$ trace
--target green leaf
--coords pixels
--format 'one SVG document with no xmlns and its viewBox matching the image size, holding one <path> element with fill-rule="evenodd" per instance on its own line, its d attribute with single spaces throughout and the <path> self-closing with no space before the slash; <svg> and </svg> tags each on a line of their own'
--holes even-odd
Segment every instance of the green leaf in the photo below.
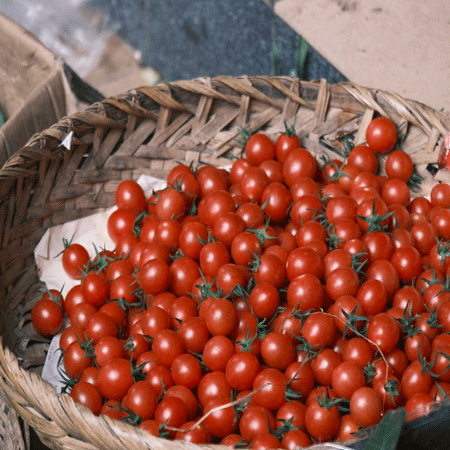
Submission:
<svg viewBox="0 0 450 450">
<path fill-rule="evenodd" d="M 369 439 L 363 450 L 395 450 L 399 439 L 406 415 L 406 411 L 404 407 L 392 411 L 385 415 L 377 427 L 373 435 Z"/>
</svg>

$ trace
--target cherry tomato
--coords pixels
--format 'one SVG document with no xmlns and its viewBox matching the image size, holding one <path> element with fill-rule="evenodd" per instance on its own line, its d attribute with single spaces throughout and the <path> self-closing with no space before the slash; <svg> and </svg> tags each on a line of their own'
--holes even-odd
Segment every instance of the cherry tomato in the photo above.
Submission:
<svg viewBox="0 0 450 450">
<path fill-rule="evenodd" d="M 274 159 L 275 155 L 275 146 L 270 138 L 266 134 L 262 133 L 255 133 L 248 139 L 245 145 L 244 152 L 245 157 L 249 162 L 252 166 L 258 166 L 262 162 L 266 160 Z"/>
<path fill-rule="evenodd" d="M 99 415 L 102 407 L 102 397 L 97 387 L 92 384 L 85 381 L 79 381 L 71 388 L 70 396 L 74 401 L 87 407 L 96 415 Z"/>
<path fill-rule="evenodd" d="M 305 414 L 305 421 L 306 429 L 313 439 L 322 441 L 326 441 L 332 438 L 337 433 L 339 426 L 339 411 L 336 405 L 328 406 L 322 406 L 321 402 L 317 400 L 308 405 Z"/>
<path fill-rule="evenodd" d="M 130 387 L 133 385 L 134 381 L 131 371 L 132 371 L 131 364 L 128 360 L 121 358 L 112 358 L 101 367 L 98 376 L 98 383 L 100 392 L 106 399 L 119 400 L 124 398 Z"/>
<path fill-rule="evenodd" d="M 408 182 L 412 175 L 414 170 L 414 167 L 410 156 L 405 152 L 401 150 L 395 150 L 390 153 L 386 159 L 385 166 L 386 175 L 391 179 L 399 179 L 406 183 Z"/>
<path fill-rule="evenodd" d="M 373 119 L 367 128 L 366 133 L 366 140 L 369 147 L 377 153 L 386 153 L 392 150 L 397 140 L 397 129 L 395 124 L 389 119 L 385 117 L 380 117 Z"/>
<path fill-rule="evenodd" d="M 289 131 L 281 133 L 277 138 L 275 142 L 275 154 L 276 158 L 280 163 L 284 162 L 289 152 L 294 149 L 301 147 L 300 138 L 296 135 L 294 130 L 289 130 Z"/>
<path fill-rule="evenodd" d="M 60 306 L 53 300 L 44 298 L 39 300 L 33 307 L 31 313 L 31 320 L 35 330 L 44 336 L 52 336 L 58 333 L 62 327 L 63 319 L 63 314 Z"/>
<path fill-rule="evenodd" d="M 136 181 L 127 179 L 120 182 L 116 189 L 115 194 L 115 203 L 118 208 L 129 209 L 139 213 L 143 211 L 147 208 L 147 200 L 144 192 L 142 188 Z"/>
<path fill-rule="evenodd" d="M 366 145 L 355 145 L 350 151 L 347 159 L 348 163 L 360 169 L 360 171 L 364 171 L 374 173 L 378 170 L 378 162 L 376 154 L 373 149 Z"/>
<path fill-rule="evenodd" d="M 376 424 L 381 419 L 383 411 L 383 404 L 381 396 L 372 387 L 363 386 L 356 390 L 352 395 L 350 399 L 350 413 L 355 420 L 360 426 L 367 427 Z"/>
</svg>

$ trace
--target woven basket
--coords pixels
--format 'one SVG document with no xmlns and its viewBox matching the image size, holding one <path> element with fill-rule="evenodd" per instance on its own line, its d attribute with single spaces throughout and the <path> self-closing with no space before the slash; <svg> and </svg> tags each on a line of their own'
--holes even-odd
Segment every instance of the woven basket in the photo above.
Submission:
<svg viewBox="0 0 450 450">
<path fill-rule="evenodd" d="M 229 164 L 231 155 L 242 151 L 238 141 L 242 127 L 250 132 L 263 131 L 274 137 L 285 128 L 285 123 L 294 124 L 304 146 L 318 155 L 328 151 L 329 147 L 340 148 L 344 136 L 352 137 L 355 144 L 363 142 L 367 125 L 375 114 L 391 117 L 405 135 L 402 148 L 410 154 L 419 174 L 423 176 L 422 193 L 428 193 L 438 178 L 448 180 L 448 173 L 440 170 L 434 177 L 427 167 L 437 162 L 442 140 L 450 128 L 450 116 L 419 103 L 401 98 L 396 94 L 365 88 L 349 83 L 331 85 L 323 81 L 305 82 L 289 77 L 219 77 L 190 80 L 139 88 L 94 104 L 85 111 L 64 118 L 50 128 L 36 135 L 0 169 L 0 302 L 1 311 L 0 386 L 19 415 L 34 428 L 43 442 L 52 449 L 154 449 L 199 448 L 195 445 L 156 438 L 127 424 L 94 415 L 65 395 L 58 396 L 53 388 L 40 377 L 49 341 L 37 336 L 30 323 L 30 310 L 42 289 L 33 255 L 34 248 L 49 227 L 92 214 L 101 208 L 113 206 L 115 188 L 122 179 L 138 178 L 142 173 L 164 178 L 177 162 L 202 162 L 217 165 Z M 70 150 L 60 144 L 72 131 Z"/>
</svg>

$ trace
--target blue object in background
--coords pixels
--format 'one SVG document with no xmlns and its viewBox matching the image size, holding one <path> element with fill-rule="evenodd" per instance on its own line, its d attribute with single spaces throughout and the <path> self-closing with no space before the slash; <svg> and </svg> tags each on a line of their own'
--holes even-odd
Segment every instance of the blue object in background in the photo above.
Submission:
<svg viewBox="0 0 450 450">
<path fill-rule="evenodd" d="M 282 20 L 261 0 L 89 0 L 88 5 L 101 11 L 106 17 L 106 26 L 113 29 L 133 47 L 142 52 L 142 65 L 151 67 L 160 72 L 164 80 L 169 81 L 207 76 L 228 75 L 232 76 L 249 75 L 294 75 L 306 80 L 324 78 L 329 82 L 346 81 L 345 77 L 331 65 Z"/>
</svg>

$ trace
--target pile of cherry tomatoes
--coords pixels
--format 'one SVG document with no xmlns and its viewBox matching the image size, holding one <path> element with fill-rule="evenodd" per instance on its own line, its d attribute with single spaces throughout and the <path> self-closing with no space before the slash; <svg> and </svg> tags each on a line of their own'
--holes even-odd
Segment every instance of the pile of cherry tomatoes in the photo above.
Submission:
<svg viewBox="0 0 450 450">
<path fill-rule="evenodd" d="M 129 422 L 157 436 L 200 443 L 220 443 L 235 447 L 292 449 L 318 442 L 351 439 L 359 429 L 377 424 L 387 411 L 403 406 L 415 417 L 424 413 L 450 392 L 450 243 L 450 185 L 436 184 L 429 198 L 410 195 L 414 169 L 410 156 L 397 147 L 397 128 L 388 118 L 378 117 L 368 126 L 365 145 L 350 146 L 342 157 L 316 159 L 288 129 L 273 140 L 260 132 L 247 139 L 242 156 L 234 161 L 229 171 L 204 164 L 195 168 L 179 163 L 168 174 L 166 188 L 155 191 L 148 197 L 134 180 L 121 181 L 116 192 L 116 208 L 108 220 L 107 230 L 116 248 L 98 249 L 93 259 L 82 245 L 66 241 L 61 263 L 68 275 L 81 281 L 66 293 L 51 289 L 32 309 L 32 322 L 40 333 L 49 336 L 59 332 L 65 314 L 71 321 L 60 337 L 62 366 L 72 398 L 94 412 Z M 379 170 L 380 153 L 385 155 L 384 173 Z"/>
</svg>

